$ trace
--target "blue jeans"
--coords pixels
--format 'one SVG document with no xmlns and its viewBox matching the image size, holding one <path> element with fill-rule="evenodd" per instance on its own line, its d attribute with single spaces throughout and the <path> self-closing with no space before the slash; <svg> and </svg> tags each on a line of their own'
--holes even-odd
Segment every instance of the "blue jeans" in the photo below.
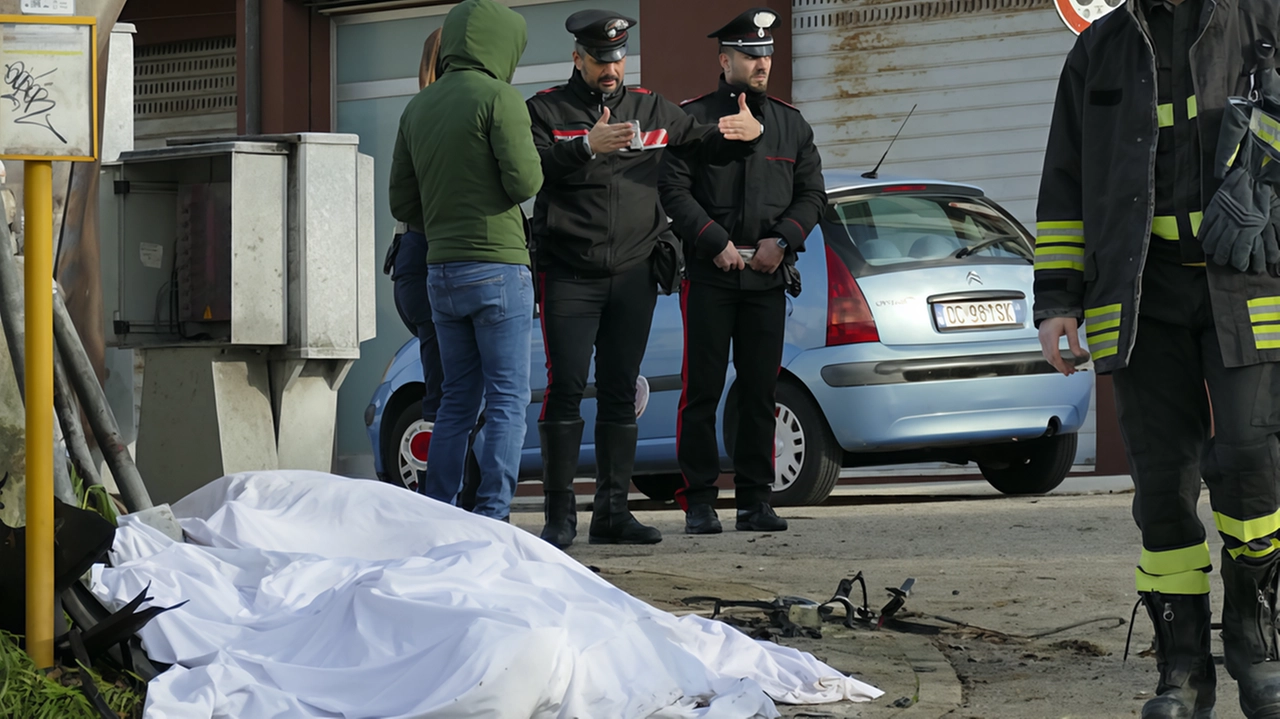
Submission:
<svg viewBox="0 0 1280 719">
<path fill-rule="evenodd" d="M 530 345 L 533 311 L 533 286 L 528 266 L 473 262 L 430 264 L 427 283 L 444 372 L 443 393 L 430 446 L 425 480 L 420 490 L 431 498 L 454 504 L 463 484 L 469 436 L 484 400 L 485 425 L 477 451 L 480 479 L 474 513 L 497 519 L 506 518 L 516 486 L 526 427 L 525 417 L 530 397 Z"/>
</svg>

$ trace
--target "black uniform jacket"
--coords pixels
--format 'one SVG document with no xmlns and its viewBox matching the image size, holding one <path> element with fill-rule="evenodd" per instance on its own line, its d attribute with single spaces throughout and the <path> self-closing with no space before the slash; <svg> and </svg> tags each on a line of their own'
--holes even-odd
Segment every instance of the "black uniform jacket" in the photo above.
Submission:
<svg viewBox="0 0 1280 719">
<path fill-rule="evenodd" d="M 796 253 L 804 250 L 804 241 L 825 209 L 827 200 L 819 155 L 811 128 L 795 107 L 763 94 L 747 91 L 748 106 L 766 129 L 747 157 L 717 166 L 696 158 L 667 157 L 660 183 L 662 202 L 685 249 L 689 281 L 743 289 L 768 289 L 784 285 L 785 265 L 794 263 Z M 715 266 L 713 260 L 729 242 L 753 249 L 764 238 L 783 238 L 787 244 L 785 264 L 769 276 L 750 269 L 725 273 Z M 685 111 L 701 122 L 716 123 L 720 117 L 738 112 L 738 95 L 745 91 L 725 82 L 722 76 L 718 91 L 681 103 Z"/>
<path fill-rule="evenodd" d="M 1274 59 L 1259 57 L 1274 50 L 1280 25 L 1280 3 L 1275 0 L 1205 0 L 1199 20 L 1198 39 L 1189 54 L 1194 94 L 1183 107 L 1159 107 L 1157 92 L 1157 68 L 1144 0 L 1130 0 L 1083 31 L 1069 54 L 1059 82 L 1038 201 L 1034 315 L 1036 323 L 1057 316 L 1083 317 L 1096 370 L 1102 373 L 1125 367 L 1135 342 L 1142 275 L 1152 237 L 1156 203 L 1154 177 L 1161 117 L 1173 113 L 1194 115 L 1200 140 L 1200 207 L 1206 207 L 1223 178 L 1215 176 L 1213 163 L 1227 97 L 1248 97 L 1252 83 L 1275 81 Z M 1224 362 L 1229 367 L 1280 360 L 1274 317 L 1280 310 L 1280 280 L 1270 272 L 1244 273 L 1208 261 L 1206 269 Z"/>
<path fill-rule="evenodd" d="M 542 159 L 544 184 L 535 201 L 532 230 L 539 271 L 582 277 L 603 277 L 625 271 L 651 258 L 658 237 L 670 228 L 659 202 L 657 184 L 663 150 L 730 159 L 748 152 L 754 143 L 725 140 L 716 125 L 700 125 L 664 97 L 639 87 L 624 87 L 608 97 L 588 86 L 576 69 L 568 83 L 542 91 L 528 100 L 534 140 Z M 641 150 L 625 149 L 593 157 L 585 139 L 607 105 L 611 113 L 610 124 L 639 121 Z"/>
</svg>

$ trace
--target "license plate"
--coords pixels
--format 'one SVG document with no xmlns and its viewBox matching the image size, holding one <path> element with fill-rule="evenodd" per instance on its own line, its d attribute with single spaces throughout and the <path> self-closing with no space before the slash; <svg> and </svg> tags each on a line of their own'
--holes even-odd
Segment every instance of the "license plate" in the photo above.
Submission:
<svg viewBox="0 0 1280 719">
<path fill-rule="evenodd" d="M 998 300 L 994 301 L 981 301 L 938 303 L 932 304 L 935 321 L 939 330 L 947 331 L 952 330 L 1020 327 L 1025 324 L 1025 302 L 1020 300 Z"/>
</svg>

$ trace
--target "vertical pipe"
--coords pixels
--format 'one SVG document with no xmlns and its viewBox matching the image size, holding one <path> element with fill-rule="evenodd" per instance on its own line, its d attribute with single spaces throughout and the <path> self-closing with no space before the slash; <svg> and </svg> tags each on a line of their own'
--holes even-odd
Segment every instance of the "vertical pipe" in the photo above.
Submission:
<svg viewBox="0 0 1280 719">
<path fill-rule="evenodd" d="M 38 668 L 51 668 L 54 663 L 54 575 L 53 398 L 52 218 L 52 163 L 48 161 L 26 161 L 24 169 L 25 249 L 25 323 L 26 485 L 26 648 Z"/>
<path fill-rule="evenodd" d="M 244 74 L 245 84 L 243 96 L 245 103 L 245 130 L 247 135 L 262 134 L 261 59 L 261 0 L 244 0 L 244 30 L 245 46 L 244 50 L 245 66 Z"/>
</svg>

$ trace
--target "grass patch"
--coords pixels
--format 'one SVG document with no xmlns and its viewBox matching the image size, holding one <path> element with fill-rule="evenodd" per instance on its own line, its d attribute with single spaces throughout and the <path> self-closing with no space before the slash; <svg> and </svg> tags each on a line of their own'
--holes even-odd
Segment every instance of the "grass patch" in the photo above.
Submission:
<svg viewBox="0 0 1280 719">
<path fill-rule="evenodd" d="M 0 630 L 0 716 L 12 719 L 101 719 L 80 688 L 85 674 L 92 678 L 107 704 L 121 719 L 141 719 L 144 702 L 142 694 L 135 690 L 133 684 L 143 684 L 137 677 L 105 677 L 92 670 L 59 667 L 48 673 L 38 670 L 28 655 L 20 647 L 18 636 Z"/>
</svg>

